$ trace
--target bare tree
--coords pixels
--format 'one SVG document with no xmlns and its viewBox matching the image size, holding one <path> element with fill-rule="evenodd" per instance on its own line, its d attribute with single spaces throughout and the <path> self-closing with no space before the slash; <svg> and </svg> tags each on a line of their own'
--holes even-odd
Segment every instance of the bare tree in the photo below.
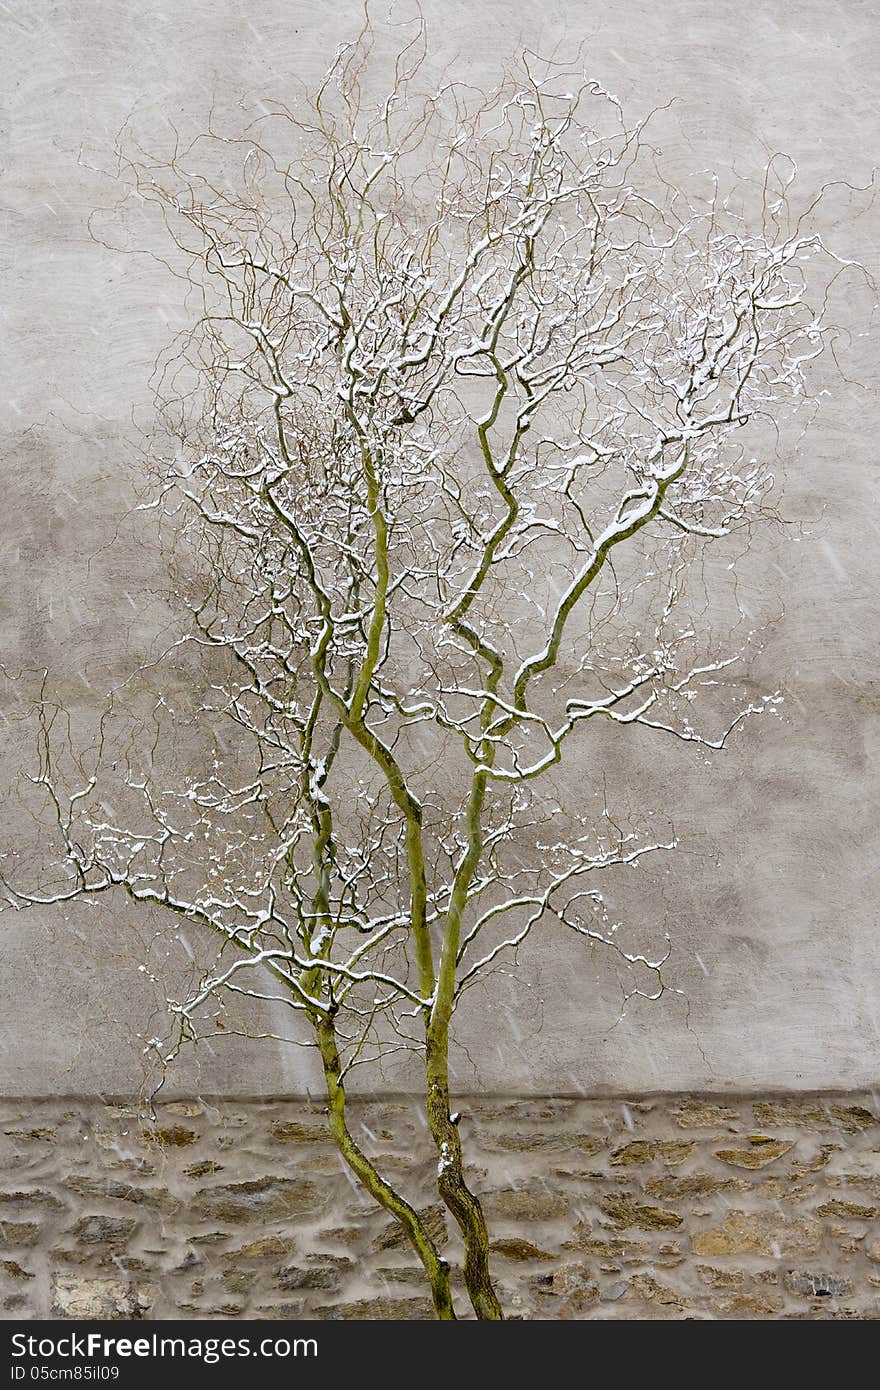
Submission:
<svg viewBox="0 0 880 1390">
<path fill-rule="evenodd" d="M 160 162 L 127 149 L 124 170 L 137 197 L 159 207 L 174 243 L 169 264 L 199 296 L 198 320 L 157 371 L 163 426 L 177 440 L 148 499 L 174 542 L 176 587 L 192 625 L 109 703 L 96 745 L 79 757 L 47 685 L 40 703 L 36 787 L 53 813 L 64 854 L 42 889 L 5 879 L 10 905 L 53 904 L 120 891 L 163 912 L 170 934 L 192 923 L 218 940 L 217 956 L 182 997 L 168 997 L 171 1033 L 149 1041 L 163 1074 L 183 1046 L 217 1030 L 230 995 L 283 1002 L 299 1022 L 293 1040 L 319 1050 L 334 1142 L 357 1179 L 400 1223 L 424 1265 L 438 1318 L 454 1318 L 450 1271 L 419 1214 L 352 1138 L 345 1093 L 353 1069 L 402 1048 L 421 1058 L 439 1193 L 464 1235 L 463 1282 L 477 1318 L 499 1318 L 482 1207 L 467 1184 L 449 1080 L 449 1043 L 457 1002 L 550 921 L 618 955 L 629 972 L 626 992 L 659 997 L 667 952 L 630 947 L 602 898 L 602 874 L 676 847 L 674 831 L 620 823 L 610 804 L 559 807 L 553 773 L 574 741 L 598 739 L 611 723 L 720 750 L 749 715 L 772 707 L 779 695 L 748 696 L 735 675 L 749 636 L 732 652 L 713 649 L 714 607 L 688 601 L 687 577 L 707 554 L 769 512 L 774 478 L 751 421 L 781 422 L 807 399 L 805 367 L 825 346 L 827 273 L 811 300 L 806 275 L 825 247 L 789 202 L 794 166 L 774 157 L 758 190 L 756 214 L 710 179 L 703 197 L 669 186 L 640 123 L 627 125 L 617 100 L 599 85 L 530 58 L 489 97 L 450 83 L 427 95 L 416 91 L 423 34 L 398 56 L 389 97 L 376 108 L 361 93 L 370 35 L 340 52 L 320 90 L 293 110 L 274 104 L 239 138 L 210 129 Z M 107 777 L 114 784 L 112 814 L 101 806 Z M 186 684 L 202 693 L 185 719 Z"/>
</svg>

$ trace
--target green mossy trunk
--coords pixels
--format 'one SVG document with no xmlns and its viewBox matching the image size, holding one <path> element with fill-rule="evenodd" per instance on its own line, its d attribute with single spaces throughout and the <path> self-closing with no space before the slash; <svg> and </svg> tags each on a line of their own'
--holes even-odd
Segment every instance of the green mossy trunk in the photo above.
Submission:
<svg viewBox="0 0 880 1390">
<path fill-rule="evenodd" d="M 465 1248 L 463 1274 L 468 1294 L 478 1320 L 503 1320 L 503 1313 L 490 1276 L 488 1231 L 480 1202 L 468 1187 L 464 1178 L 462 1148 L 458 1127 L 451 1117 L 448 1075 L 448 1035 L 444 1029 L 440 1036 L 429 1035 L 426 1060 L 426 1110 L 429 1129 L 437 1147 L 438 1157 L 437 1190 L 461 1230 Z"/>
<path fill-rule="evenodd" d="M 346 1121 L 346 1093 L 340 1077 L 341 1066 L 332 1019 L 322 1019 L 315 1024 L 323 1067 L 329 1106 L 329 1125 L 331 1134 L 342 1157 L 355 1176 L 373 1198 L 399 1222 L 420 1259 L 427 1275 L 437 1319 L 455 1320 L 450 1284 L 449 1267 L 425 1229 L 418 1214 L 383 1178 L 352 1137 Z"/>
</svg>

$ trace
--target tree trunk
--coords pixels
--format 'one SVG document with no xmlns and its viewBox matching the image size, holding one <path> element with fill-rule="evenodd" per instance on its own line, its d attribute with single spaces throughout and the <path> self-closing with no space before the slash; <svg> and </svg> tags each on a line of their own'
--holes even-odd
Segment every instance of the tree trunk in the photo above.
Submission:
<svg viewBox="0 0 880 1390">
<path fill-rule="evenodd" d="M 464 1178 L 460 1134 L 450 1114 L 448 1074 L 448 1032 L 443 1029 L 429 1032 L 426 1063 L 426 1105 L 428 1125 L 438 1151 L 437 1189 L 442 1199 L 456 1221 L 463 1235 L 465 1250 L 463 1274 L 469 1297 L 479 1320 L 503 1320 L 503 1311 L 492 1284 L 489 1268 L 489 1243 L 487 1226 L 479 1200 L 468 1188 Z"/>
<path fill-rule="evenodd" d="M 426 1230 L 418 1214 L 383 1178 L 352 1137 L 346 1122 L 346 1093 L 340 1077 L 341 1066 L 332 1020 L 323 1017 L 315 1025 L 325 1078 L 329 1108 L 329 1125 L 331 1134 L 342 1157 L 362 1185 L 378 1203 L 391 1213 L 400 1224 L 419 1257 L 427 1274 L 436 1315 L 439 1320 L 455 1320 L 450 1284 L 449 1267 Z"/>
</svg>

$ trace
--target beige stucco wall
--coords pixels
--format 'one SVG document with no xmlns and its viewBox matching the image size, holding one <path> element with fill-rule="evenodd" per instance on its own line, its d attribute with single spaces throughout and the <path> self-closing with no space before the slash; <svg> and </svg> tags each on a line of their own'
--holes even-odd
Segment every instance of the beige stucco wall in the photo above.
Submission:
<svg viewBox="0 0 880 1390">
<path fill-rule="evenodd" d="M 755 725 L 711 770 L 683 754 L 658 760 L 637 742 L 612 750 L 621 783 L 653 807 L 670 806 L 685 850 L 668 876 L 646 872 L 636 908 L 653 930 L 668 925 L 675 943 L 669 994 L 657 1005 L 632 1006 L 620 1023 L 614 973 L 561 935 L 545 937 L 524 955 L 520 984 L 502 976 L 488 995 L 475 993 L 461 1019 L 467 1047 L 456 1056 L 459 1087 L 551 1093 L 583 1091 L 864 1087 L 880 1073 L 880 952 L 873 884 L 878 868 L 876 348 L 867 337 L 840 341 L 848 381 L 836 379 L 817 424 L 802 442 L 783 441 L 789 514 L 811 522 L 809 536 L 766 541 L 745 572 L 743 593 L 768 638 L 754 678 L 787 694 L 782 719 Z M 150 365 L 185 312 L 179 288 L 150 256 L 122 256 L 89 239 L 88 214 L 114 200 L 112 139 L 129 116 L 138 131 L 161 131 L 166 117 L 185 130 L 201 119 L 215 97 L 224 112 L 291 91 L 290 74 L 313 78 L 359 19 L 359 4 L 316 5 L 298 0 L 184 0 L 171 6 L 104 0 L 85 5 L 15 0 L 2 11 L 3 99 L 4 500 L 0 637 L 7 667 L 48 665 L 81 710 L 130 660 L 157 617 L 158 560 L 115 524 L 138 464 L 132 417 L 148 420 Z M 657 120 L 655 138 L 671 171 L 731 166 L 750 173 L 775 149 L 795 155 L 807 186 L 843 176 L 867 184 L 877 143 L 875 19 L 868 3 L 691 3 L 687 0 L 527 4 L 425 0 L 435 68 L 487 83 L 501 62 L 525 44 L 545 52 L 587 41 L 591 67 L 635 114 L 677 99 Z M 116 910 L 1 916 L 0 1093 L 131 1092 L 140 1077 L 137 1037 L 150 999 L 136 969 L 141 934 L 156 928 Z M 234 1041 L 179 1070 L 178 1090 L 262 1094 L 304 1090 L 315 1079 L 305 1060 L 270 1043 L 252 1049 Z M 827 225 L 840 254 L 876 263 L 877 219 L 868 195 L 829 197 Z M 10 777 L 27 751 L 11 700 L 3 774 Z M 870 296 L 851 288 L 841 302 L 851 332 L 866 332 Z M 595 773 L 587 762 L 571 772 L 569 796 Z"/>
</svg>

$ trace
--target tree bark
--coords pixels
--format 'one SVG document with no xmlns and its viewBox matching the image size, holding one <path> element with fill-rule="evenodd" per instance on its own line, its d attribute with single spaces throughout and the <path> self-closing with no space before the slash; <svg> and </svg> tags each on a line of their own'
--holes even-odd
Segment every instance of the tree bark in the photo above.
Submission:
<svg viewBox="0 0 880 1390">
<path fill-rule="evenodd" d="M 375 1200 L 393 1215 L 400 1224 L 424 1266 L 429 1282 L 436 1316 L 440 1320 L 455 1320 L 450 1284 L 449 1267 L 426 1230 L 418 1214 L 382 1177 L 351 1135 L 346 1120 L 346 1092 L 340 1076 L 341 1066 L 332 1019 L 322 1018 L 315 1025 L 323 1067 L 329 1105 L 329 1125 L 331 1134 L 343 1159 L 359 1181 Z"/>
<path fill-rule="evenodd" d="M 442 1199 L 456 1221 L 463 1235 L 465 1249 L 463 1275 L 469 1298 L 479 1320 L 503 1320 L 503 1311 L 492 1284 L 489 1267 L 489 1241 L 486 1223 L 479 1200 L 469 1189 L 464 1178 L 460 1135 L 450 1113 L 448 1073 L 448 1032 L 442 1028 L 439 1033 L 429 1032 L 426 1062 L 426 1106 L 428 1125 L 438 1151 L 437 1189 Z"/>
</svg>

